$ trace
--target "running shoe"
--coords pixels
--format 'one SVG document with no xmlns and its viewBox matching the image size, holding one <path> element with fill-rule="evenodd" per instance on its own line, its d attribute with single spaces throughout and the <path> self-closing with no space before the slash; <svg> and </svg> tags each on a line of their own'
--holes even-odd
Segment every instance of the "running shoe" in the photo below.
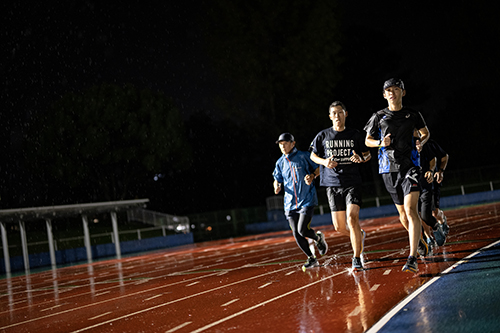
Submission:
<svg viewBox="0 0 500 333">
<path fill-rule="evenodd" d="M 328 246 L 325 240 L 324 234 L 320 231 L 317 232 L 317 236 L 319 239 L 316 243 L 316 245 L 318 249 L 321 256 L 322 256 L 327 253 L 328 247 Z"/>
<path fill-rule="evenodd" d="M 352 262 L 352 267 L 353 271 L 357 271 L 362 270 L 364 269 L 362 263 L 361 258 L 355 257 L 353 257 Z"/>
<path fill-rule="evenodd" d="M 436 224 L 436 230 L 433 230 L 433 234 L 436 242 L 438 246 L 441 246 L 445 244 L 446 240 L 446 235 L 443 229 L 441 224 L 437 223 Z"/>
<path fill-rule="evenodd" d="M 403 266 L 402 271 L 404 272 L 413 273 L 417 273 L 418 271 L 417 258 L 413 257 L 414 256 L 409 256 L 405 265 Z"/>
<path fill-rule="evenodd" d="M 362 254 L 364 250 L 364 244 L 366 236 L 366 232 L 362 229 L 361 228 L 362 238 L 362 243 L 360 254 Z"/>
<path fill-rule="evenodd" d="M 421 235 L 418 246 L 417 251 L 419 255 L 424 256 L 424 257 L 429 255 L 429 248 L 427 244 Z"/>
<path fill-rule="evenodd" d="M 443 213 L 443 220 L 442 229 L 445 235 L 447 236 L 449 233 L 449 229 L 450 229 L 448 224 L 447 223 L 447 219 L 445 215 Z"/>
<path fill-rule="evenodd" d="M 427 242 L 429 249 L 430 253 L 432 250 L 432 248 L 434 248 L 438 246 L 436 242 L 433 238 L 427 238 Z"/>
<path fill-rule="evenodd" d="M 319 265 L 317 259 L 313 256 L 310 257 L 309 256 L 306 262 L 302 267 L 302 269 L 304 272 L 308 269 L 314 267 L 318 267 Z"/>
<path fill-rule="evenodd" d="M 430 238 L 428 238 L 427 237 L 426 242 L 428 246 L 428 255 L 431 256 L 433 255 L 433 247 L 437 247 L 437 244 L 434 239 Z"/>
</svg>

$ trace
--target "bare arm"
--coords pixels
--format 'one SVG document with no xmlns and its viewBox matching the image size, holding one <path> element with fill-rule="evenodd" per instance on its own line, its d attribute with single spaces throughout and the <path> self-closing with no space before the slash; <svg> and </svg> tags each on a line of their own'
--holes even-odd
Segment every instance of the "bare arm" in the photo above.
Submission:
<svg viewBox="0 0 500 333">
<path fill-rule="evenodd" d="M 430 133 L 427 127 L 425 127 L 418 130 L 420 138 L 417 142 L 416 147 L 419 153 L 420 152 L 421 152 L 423 145 L 428 141 L 430 137 Z"/>
<path fill-rule="evenodd" d="M 371 158 L 371 153 L 369 151 L 361 153 L 363 154 L 364 162 L 366 162 L 370 160 Z"/>
<path fill-rule="evenodd" d="M 365 152 L 362 153 L 362 157 L 359 155 L 353 150 L 353 154 L 350 159 L 352 162 L 357 163 L 364 163 L 371 159 L 371 155 L 369 151 Z"/>
<path fill-rule="evenodd" d="M 440 183 L 443 181 L 444 175 L 444 171 L 446 168 L 448 162 L 449 156 L 447 153 L 440 161 L 439 169 L 438 170 L 434 175 L 434 178 L 435 176 L 437 182 Z"/>
<path fill-rule="evenodd" d="M 426 171 L 424 175 L 425 178 L 428 183 L 432 183 L 434 178 L 434 175 L 432 170 L 434 170 L 436 163 L 437 158 L 433 158 L 429 163 L 429 171 Z"/>
<path fill-rule="evenodd" d="M 331 169 L 335 168 L 338 164 L 337 162 L 333 160 L 333 155 L 331 158 L 325 159 L 322 158 L 317 155 L 313 152 L 311 152 L 311 157 L 310 155 L 311 160 L 317 164 L 322 165 L 327 168 Z"/>
<path fill-rule="evenodd" d="M 371 148 L 380 147 L 385 147 L 390 146 L 391 142 L 391 137 L 390 139 L 391 134 L 389 132 L 384 138 L 380 140 L 375 139 L 370 135 L 368 133 L 365 139 L 365 145 L 368 147 L 373 147 Z"/>
</svg>

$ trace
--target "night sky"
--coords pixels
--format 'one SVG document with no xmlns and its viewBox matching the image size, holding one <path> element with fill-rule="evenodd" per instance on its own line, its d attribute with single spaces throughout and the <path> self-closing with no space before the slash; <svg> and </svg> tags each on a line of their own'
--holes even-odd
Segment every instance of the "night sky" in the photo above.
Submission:
<svg viewBox="0 0 500 333">
<path fill-rule="evenodd" d="M 69 92 L 78 92 L 103 82 L 119 84 L 130 83 L 138 87 L 162 92 L 173 99 L 186 120 L 196 114 L 202 114 L 214 122 L 224 120 L 225 115 L 219 112 L 215 98 L 229 95 L 230 84 L 219 77 L 207 51 L 206 28 L 206 13 L 211 10 L 210 1 L 167 1 L 106 4 L 95 1 L 71 1 L 42 3 L 12 2 L 2 5 L 1 110 L 3 151 L 10 159 L 22 157 L 22 142 L 27 127 L 34 116 L 46 112 L 53 103 Z M 344 60 L 340 66 L 341 80 L 327 100 L 343 100 L 349 111 L 348 126 L 361 129 L 372 113 L 386 106 L 382 93 L 382 82 L 393 76 L 402 77 L 408 90 L 403 103 L 422 112 L 432 135 L 450 155 L 450 168 L 463 169 L 499 164 L 495 101 L 500 74 L 498 62 L 500 29 L 496 13 L 486 2 L 475 3 L 464 1 L 423 3 L 396 1 L 342 1 L 338 12 L 329 14 L 340 23 L 343 36 L 341 54 Z M 240 142 L 244 145 L 257 144 L 263 155 L 253 161 L 260 165 L 249 170 L 236 170 L 226 165 L 202 165 L 204 172 L 192 173 L 173 189 L 165 184 L 159 192 L 151 191 L 152 206 L 161 210 L 186 214 L 192 211 L 263 205 L 266 197 L 272 195 L 271 174 L 280 151 L 269 137 L 276 137 L 287 128 L 276 128 L 276 132 L 263 135 L 269 142 Z M 5 193 L 23 192 L 29 184 L 21 170 L 12 166 L 18 163 L 4 158 L 0 172 L 4 179 L 2 195 L 3 208 L 15 208 L 31 202 L 5 199 Z M 331 125 L 327 117 L 327 103 L 323 128 L 310 128 L 310 135 L 300 137 L 299 148 L 304 150 L 317 132 Z M 196 204 L 194 199 L 185 208 L 171 204 L 176 196 L 184 198 L 203 196 L 203 204 Z M 246 147 L 230 152 L 213 148 L 213 154 L 245 155 Z M 218 192 L 211 195 L 204 190 L 211 186 L 210 179 L 216 180 Z M 35 200 L 37 205 L 58 204 Z M 236 134 L 228 140 L 242 140 Z"/>
</svg>

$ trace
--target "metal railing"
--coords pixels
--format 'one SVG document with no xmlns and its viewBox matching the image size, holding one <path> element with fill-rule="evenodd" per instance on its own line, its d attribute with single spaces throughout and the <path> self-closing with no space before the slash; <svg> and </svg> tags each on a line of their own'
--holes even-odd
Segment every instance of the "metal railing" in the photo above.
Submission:
<svg viewBox="0 0 500 333">
<path fill-rule="evenodd" d="M 148 232 L 161 231 L 164 238 L 167 234 L 168 226 L 157 226 L 159 227 L 154 227 L 138 229 L 122 231 L 119 232 L 119 236 L 121 240 L 121 235 L 132 234 L 136 234 L 137 236 L 132 238 L 139 240 L 143 239 L 144 234 Z M 77 236 L 75 237 L 71 237 L 56 239 L 54 239 L 54 247 L 56 251 L 59 250 L 58 244 L 61 244 L 73 242 L 81 242 L 83 247 L 84 241 L 84 236 Z M 115 238 L 113 232 L 108 232 L 104 233 L 94 234 L 90 235 L 90 239 L 104 238 L 108 238 L 113 245 L 115 242 Z M 39 241 L 35 242 L 28 242 L 28 247 L 32 248 L 35 246 L 41 246 L 48 245 L 48 241 Z M 9 249 L 15 249 L 20 245 L 14 244 L 13 245 L 9 245 Z M 66 248 L 64 245 L 62 248 Z M 0 245 L 0 249 L 2 248 Z"/>
<path fill-rule="evenodd" d="M 165 227 L 169 230 L 177 232 L 187 233 L 190 232 L 190 222 L 188 217 L 171 215 L 143 209 L 136 209 L 127 211 L 127 215 L 128 221 L 136 221 L 156 226 L 157 227 Z"/>
</svg>

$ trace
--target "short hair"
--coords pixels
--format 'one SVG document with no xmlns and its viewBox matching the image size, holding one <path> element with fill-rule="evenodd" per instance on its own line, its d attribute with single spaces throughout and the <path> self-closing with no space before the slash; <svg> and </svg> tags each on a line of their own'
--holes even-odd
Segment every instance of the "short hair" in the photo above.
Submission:
<svg viewBox="0 0 500 333">
<path fill-rule="evenodd" d="M 330 105 L 329 109 L 329 113 L 331 109 L 336 106 L 341 106 L 343 110 L 347 112 L 347 110 L 344 104 L 340 101 L 335 101 Z"/>
</svg>

